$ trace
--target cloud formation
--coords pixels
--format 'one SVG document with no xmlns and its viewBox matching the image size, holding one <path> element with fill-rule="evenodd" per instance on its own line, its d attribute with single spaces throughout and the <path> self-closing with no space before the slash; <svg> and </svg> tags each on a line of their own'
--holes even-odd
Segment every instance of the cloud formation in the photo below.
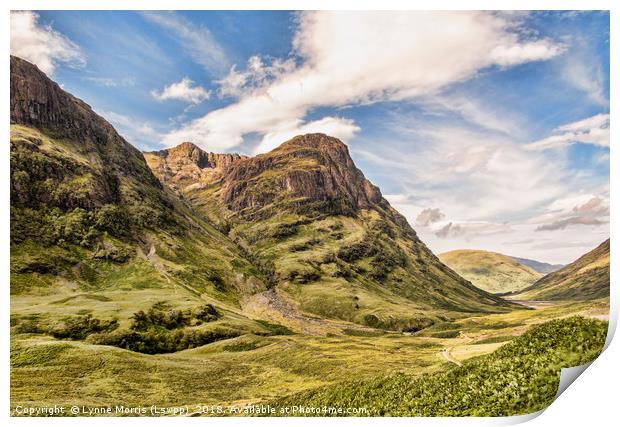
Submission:
<svg viewBox="0 0 620 427">
<path fill-rule="evenodd" d="M 36 64 L 45 74 L 52 75 L 60 62 L 73 66 L 83 66 L 86 62 L 85 55 L 75 43 L 49 26 L 40 24 L 38 14 L 31 11 L 12 11 L 10 18 L 10 53 Z"/>
<path fill-rule="evenodd" d="M 211 92 L 200 86 L 195 85 L 191 79 L 184 77 L 181 81 L 165 86 L 163 90 L 159 91 L 154 90 L 150 92 L 153 97 L 159 101 L 174 100 L 178 100 L 194 104 L 198 104 L 210 98 Z"/>
<path fill-rule="evenodd" d="M 508 233 L 512 231 L 511 227 L 507 224 L 501 224 L 485 222 L 465 222 L 461 223 L 453 222 L 449 222 L 434 231 L 435 236 L 443 239 L 448 238 L 463 237 L 486 236 L 496 234 Z"/>
<path fill-rule="evenodd" d="M 546 138 L 527 144 L 525 149 L 534 150 L 542 150 L 565 147 L 571 144 L 578 143 L 589 144 L 601 147 L 610 147 L 610 115 L 602 113 L 591 117 L 575 122 L 564 125 L 554 129 L 554 134 Z"/>
<path fill-rule="evenodd" d="M 238 102 L 212 112 L 169 133 L 164 140 L 165 145 L 174 145 L 183 140 L 190 140 L 220 149 L 228 149 L 242 144 L 244 135 L 255 134 L 262 136 L 276 132 L 300 132 L 300 124 L 308 125 L 305 118 L 310 110 L 320 107 L 338 107 L 389 100 L 394 101 L 410 99 L 434 93 L 451 84 L 469 79 L 488 67 L 504 67 L 552 58 L 562 52 L 563 46 L 549 40 L 522 34 L 519 19 L 507 14 L 480 12 L 349 12 L 315 11 L 298 14 L 298 26 L 293 43 L 294 53 L 300 60 L 298 65 L 281 61 L 270 78 L 261 78 L 263 66 L 252 62 L 244 72 L 235 70 L 220 82 L 223 94 L 233 94 L 239 97 Z"/>
<path fill-rule="evenodd" d="M 550 207 L 550 215 L 553 219 L 547 221 L 536 228 L 536 231 L 546 231 L 563 230 L 570 226 L 575 225 L 597 226 L 609 223 L 609 217 L 610 213 L 609 200 L 600 196 L 594 196 L 584 202 L 580 202 L 569 209 L 562 206 L 566 203 L 560 200 Z"/>
<path fill-rule="evenodd" d="M 441 212 L 439 208 L 425 208 L 416 218 L 416 225 L 426 227 L 433 223 L 437 222 L 441 220 L 445 217 L 445 213 Z"/>
</svg>

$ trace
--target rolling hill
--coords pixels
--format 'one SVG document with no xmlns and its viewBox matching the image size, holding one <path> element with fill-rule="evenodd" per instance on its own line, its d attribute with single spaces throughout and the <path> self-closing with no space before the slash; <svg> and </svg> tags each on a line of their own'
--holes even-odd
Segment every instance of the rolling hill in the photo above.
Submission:
<svg viewBox="0 0 620 427">
<path fill-rule="evenodd" d="M 513 258 L 498 253 L 479 250 L 455 250 L 440 254 L 439 259 L 458 273 L 479 288 L 489 292 L 498 294 L 517 291 L 529 286 L 541 277 L 542 275 L 530 267 L 519 262 Z"/>
<path fill-rule="evenodd" d="M 511 298 L 523 300 L 588 300 L 609 297 L 610 277 L 610 240 L 608 239 L 596 248 L 559 270 L 547 275 Z"/>
</svg>

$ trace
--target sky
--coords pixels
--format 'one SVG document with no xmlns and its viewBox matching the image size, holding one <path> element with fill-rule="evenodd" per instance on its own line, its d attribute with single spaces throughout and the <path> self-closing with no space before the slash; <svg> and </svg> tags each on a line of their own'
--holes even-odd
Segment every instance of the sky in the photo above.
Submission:
<svg viewBox="0 0 620 427">
<path fill-rule="evenodd" d="M 11 53 L 32 62 L 65 89 L 88 103 L 136 147 L 146 151 L 170 147 L 189 140 L 208 151 L 256 154 L 271 150 L 294 135 L 320 131 L 339 138 L 348 145 L 354 161 L 370 181 L 379 186 L 386 199 L 407 218 L 422 239 L 436 254 L 455 249 L 482 249 L 552 263 L 570 263 L 609 237 L 609 14 L 604 12 L 541 11 L 537 12 L 387 12 L 184 11 L 180 12 L 108 11 L 24 11 L 11 13 Z"/>
</svg>

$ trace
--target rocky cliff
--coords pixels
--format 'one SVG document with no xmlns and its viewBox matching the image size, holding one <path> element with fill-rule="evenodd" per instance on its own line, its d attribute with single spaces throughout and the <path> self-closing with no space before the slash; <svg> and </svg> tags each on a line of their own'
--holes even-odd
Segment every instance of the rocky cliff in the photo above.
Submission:
<svg viewBox="0 0 620 427">
<path fill-rule="evenodd" d="M 181 189 L 188 185 L 210 182 L 221 177 L 223 170 L 232 164 L 246 157 L 238 154 L 222 154 L 207 152 L 190 142 L 185 142 L 173 148 L 156 151 L 145 152 L 144 156 L 153 173 L 164 183 L 176 190 Z"/>
<path fill-rule="evenodd" d="M 237 212 L 247 208 L 260 209 L 279 199 L 286 198 L 291 199 L 302 198 L 307 202 L 328 202 L 337 203 L 344 212 L 355 212 L 361 209 L 367 209 L 383 200 L 378 188 L 371 184 L 354 164 L 345 145 L 335 138 L 322 134 L 307 134 L 294 138 L 268 153 L 244 159 L 227 167 L 223 177 L 223 200 L 229 209 Z"/>
</svg>

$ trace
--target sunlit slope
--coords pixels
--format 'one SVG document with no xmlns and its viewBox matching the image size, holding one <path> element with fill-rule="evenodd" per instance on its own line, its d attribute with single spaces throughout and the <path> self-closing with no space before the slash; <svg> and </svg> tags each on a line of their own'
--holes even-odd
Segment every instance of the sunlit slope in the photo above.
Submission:
<svg viewBox="0 0 620 427">
<path fill-rule="evenodd" d="M 510 257 L 498 253 L 480 250 L 456 250 L 440 254 L 439 259 L 462 276 L 473 283 L 477 287 L 491 293 L 504 293 L 518 291 L 529 286 L 541 277 L 540 273 Z"/>
<path fill-rule="evenodd" d="M 544 277 L 512 298 L 527 300 L 588 300 L 609 297 L 610 277 L 610 240 L 608 239 L 596 248 L 565 267 Z"/>
</svg>

